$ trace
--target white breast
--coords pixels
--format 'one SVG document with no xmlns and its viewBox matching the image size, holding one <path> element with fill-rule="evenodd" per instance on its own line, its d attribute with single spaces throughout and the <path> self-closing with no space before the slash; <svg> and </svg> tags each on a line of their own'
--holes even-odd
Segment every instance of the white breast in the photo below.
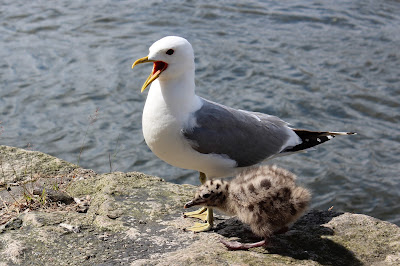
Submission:
<svg viewBox="0 0 400 266">
<path fill-rule="evenodd" d="M 177 167 L 204 172 L 208 178 L 229 176 L 233 173 L 236 163 L 234 161 L 215 154 L 202 154 L 192 149 L 189 142 L 185 139 L 181 133 L 182 128 L 186 127 L 191 123 L 195 123 L 195 121 L 190 121 L 189 119 L 193 111 L 183 110 L 182 108 L 177 112 L 170 108 L 164 100 L 161 90 L 155 81 L 150 90 L 144 107 L 142 120 L 143 132 L 146 143 L 155 155 L 166 162 Z M 202 105 L 196 106 L 195 102 L 192 106 L 195 110 L 200 108 Z"/>
</svg>

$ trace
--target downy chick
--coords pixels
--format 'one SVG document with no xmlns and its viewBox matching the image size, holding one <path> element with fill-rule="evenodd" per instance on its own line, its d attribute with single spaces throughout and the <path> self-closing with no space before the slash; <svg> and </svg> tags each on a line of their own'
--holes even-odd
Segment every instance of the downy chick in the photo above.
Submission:
<svg viewBox="0 0 400 266">
<path fill-rule="evenodd" d="M 238 219 L 249 225 L 252 231 L 257 235 L 264 238 L 262 241 L 249 244 L 244 244 L 237 242 L 230 242 L 223 240 L 221 242 L 230 249 L 246 249 L 266 245 L 269 239 L 273 234 L 287 230 L 288 226 L 298 219 L 306 210 L 311 199 L 311 193 L 306 189 L 295 185 L 295 175 L 284 169 L 273 166 L 259 166 L 246 169 L 237 175 L 235 179 L 230 182 L 222 180 L 209 180 L 197 190 L 194 199 L 185 204 L 185 209 L 197 205 L 216 208 L 229 215 L 237 215 Z"/>
</svg>

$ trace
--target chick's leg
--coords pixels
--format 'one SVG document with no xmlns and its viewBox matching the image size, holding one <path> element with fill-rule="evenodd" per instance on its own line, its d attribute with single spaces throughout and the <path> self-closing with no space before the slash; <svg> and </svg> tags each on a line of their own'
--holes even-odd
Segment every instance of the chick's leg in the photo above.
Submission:
<svg viewBox="0 0 400 266">
<path fill-rule="evenodd" d="M 267 239 L 265 239 L 263 240 L 258 242 L 252 243 L 241 243 L 237 241 L 232 241 L 232 242 L 224 240 L 220 240 L 220 242 L 224 244 L 228 249 L 233 250 L 246 250 L 250 248 L 258 247 L 267 245 Z"/>
</svg>

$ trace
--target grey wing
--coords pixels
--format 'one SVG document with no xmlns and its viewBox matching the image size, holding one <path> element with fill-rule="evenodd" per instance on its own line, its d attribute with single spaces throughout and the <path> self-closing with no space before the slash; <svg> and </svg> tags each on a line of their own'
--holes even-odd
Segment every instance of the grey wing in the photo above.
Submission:
<svg viewBox="0 0 400 266">
<path fill-rule="evenodd" d="M 244 167 L 256 164 L 280 152 L 286 144 L 290 137 L 286 123 L 278 118 L 264 114 L 237 110 L 202 99 L 203 101 L 203 106 L 193 114 L 196 121 L 196 126 L 188 129 L 182 130 L 184 137 L 189 140 L 193 148 L 200 153 L 209 154 L 211 153 L 225 155 L 236 161 L 238 167 Z"/>
</svg>

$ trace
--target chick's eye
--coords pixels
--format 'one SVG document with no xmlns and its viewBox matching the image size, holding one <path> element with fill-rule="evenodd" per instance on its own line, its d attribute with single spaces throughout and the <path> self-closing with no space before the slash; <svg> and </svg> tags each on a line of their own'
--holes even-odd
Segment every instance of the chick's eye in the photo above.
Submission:
<svg viewBox="0 0 400 266">
<path fill-rule="evenodd" d="M 203 198 L 209 198 L 211 194 L 209 193 L 205 194 L 204 193 Z"/>
<path fill-rule="evenodd" d="M 173 49 L 169 49 L 166 53 L 167 55 L 171 55 L 175 52 L 174 51 Z"/>
</svg>

